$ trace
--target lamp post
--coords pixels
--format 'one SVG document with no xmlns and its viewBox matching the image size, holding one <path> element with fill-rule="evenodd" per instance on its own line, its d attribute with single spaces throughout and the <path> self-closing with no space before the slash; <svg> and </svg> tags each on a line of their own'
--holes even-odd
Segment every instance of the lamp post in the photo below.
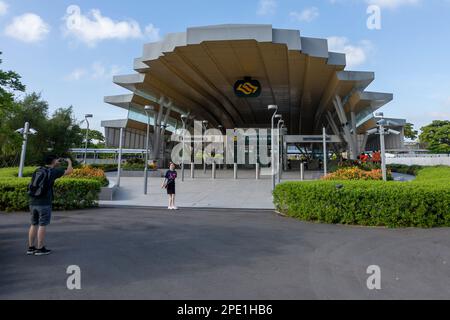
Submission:
<svg viewBox="0 0 450 320">
<path fill-rule="evenodd" d="M 367 130 L 367 135 L 376 134 L 380 135 L 381 160 L 381 162 L 382 176 L 384 181 L 387 181 L 386 155 L 385 144 L 385 135 L 393 134 L 398 135 L 401 133 L 397 131 L 390 129 L 386 130 L 386 126 L 390 125 L 390 123 L 384 118 L 384 114 L 381 112 L 375 114 L 376 117 L 380 117 L 381 118 L 377 123 L 378 128 L 375 128 L 368 131 Z"/>
<path fill-rule="evenodd" d="M 205 175 L 206 173 L 206 161 L 204 151 L 204 147 L 202 142 L 202 151 L 203 165 L 203 169 Z M 208 121 L 204 120 L 202 123 L 202 125 L 204 132 L 203 134 L 205 134 L 208 126 Z"/>
<path fill-rule="evenodd" d="M 224 165 L 225 154 L 225 150 L 223 150 L 222 153 L 222 160 L 223 161 L 219 162 L 219 166 L 218 169 L 221 170 L 223 163 Z M 218 125 L 218 129 L 220 132 L 222 136 L 221 141 L 223 144 L 223 127 L 222 125 Z"/>
<path fill-rule="evenodd" d="M 31 128 L 29 122 L 24 123 L 24 128 L 22 128 L 15 131 L 23 136 L 23 140 L 19 168 L 18 177 L 21 178 L 23 177 L 23 172 L 25 161 L 26 155 L 26 151 L 28 139 L 28 135 L 30 134 L 34 135 L 37 134 L 37 131 Z"/>
<path fill-rule="evenodd" d="M 146 114 L 147 118 L 147 122 L 146 143 L 145 163 L 144 174 L 144 194 L 147 195 L 148 193 L 148 171 L 149 153 L 149 149 L 150 129 L 150 121 L 151 117 L 150 112 L 154 112 L 154 107 L 152 106 L 145 106 L 144 110 Z"/>
<path fill-rule="evenodd" d="M 327 166 L 327 160 L 328 156 L 327 147 L 327 140 L 326 129 L 327 128 L 323 127 L 323 164 L 324 176 L 328 175 L 327 174 L 328 169 Z"/>
<path fill-rule="evenodd" d="M 87 157 L 88 141 L 89 133 L 89 129 L 90 125 L 88 120 L 89 118 L 93 118 L 93 115 L 91 114 L 86 114 L 85 117 L 85 121 L 87 124 L 87 128 L 85 138 L 85 143 L 84 160 L 84 165 L 86 165 Z"/>
<path fill-rule="evenodd" d="M 277 115 L 279 119 L 277 126 L 277 131 L 279 135 L 278 138 L 278 149 L 277 147 L 278 153 L 278 158 L 277 156 L 278 162 L 278 183 L 282 182 L 281 181 L 281 171 L 282 169 L 280 165 L 280 160 L 281 152 L 280 154 L 281 137 L 280 133 L 281 127 L 284 123 L 284 120 L 282 120 L 281 115 Z"/>
<path fill-rule="evenodd" d="M 181 118 L 183 125 L 182 145 L 182 162 L 181 166 L 182 176 L 182 182 L 184 182 L 185 176 L 185 169 L 184 165 L 185 159 L 185 137 L 186 125 L 187 115 L 182 115 Z"/>
<path fill-rule="evenodd" d="M 275 183 L 276 185 L 275 176 L 275 170 L 274 166 L 275 162 L 275 158 L 274 149 L 275 149 L 274 132 L 275 118 L 277 114 L 278 109 L 278 105 L 269 105 L 268 108 L 269 111 L 273 111 L 273 114 L 271 120 L 271 156 L 272 176 L 272 192 L 275 188 Z"/>
</svg>

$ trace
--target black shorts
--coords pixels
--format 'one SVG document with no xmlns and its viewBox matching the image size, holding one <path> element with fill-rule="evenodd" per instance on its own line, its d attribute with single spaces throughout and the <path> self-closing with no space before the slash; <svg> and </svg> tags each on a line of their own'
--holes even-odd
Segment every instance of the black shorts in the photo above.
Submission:
<svg viewBox="0 0 450 320">
<path fill-rule="evenodd" d="M 49 225 L 51 221 L 52 211 L 52 206 L 50 205 L 30 205 L 31 221 L 31 225 L 36 226 L 47 226 Z"/>
<path fill-rule="evenodd" d="M 175 183 L 169 183 L 167 186 L 167 194 L 170 195 L 174 195 L 175 193 Z"/>
</svg>

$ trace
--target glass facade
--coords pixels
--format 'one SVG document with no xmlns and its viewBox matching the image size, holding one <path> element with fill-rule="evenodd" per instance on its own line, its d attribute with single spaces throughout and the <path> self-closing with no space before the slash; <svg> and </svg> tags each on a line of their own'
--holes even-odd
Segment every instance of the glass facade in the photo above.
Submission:
<svg viewBox="0 0 450 320">
<path fill-rule="evenodd" d="M 147 116 L 144 111 L 134 107 L 130 107 L 128 113 L 128 117 L 131 121 L 132 120 L 146 124 L 147 124 L 148 120 Z M 170 132 L 174 132 L 177 128 L 177 122 L 175 119 L 169 118 L 168 123 L 168 127 L 165 129 Z M 155 118 L 151 112 L 150 114 L 150 125 L 154 126 L 155 124 Z"/>
</svg>

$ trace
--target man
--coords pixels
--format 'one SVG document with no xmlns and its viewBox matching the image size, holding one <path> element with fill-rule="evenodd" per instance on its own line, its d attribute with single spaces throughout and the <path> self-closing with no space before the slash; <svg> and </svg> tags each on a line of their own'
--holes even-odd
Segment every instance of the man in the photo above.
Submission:
<svg viewBox="0 0 450 320">
<path fill-rule="evenodd" d="M 70 175 L 73 171 L 72 162 L 70 159 L 66 159 L 68 166 L 67 170 L 60 168 L 61 163 L 61 159 L 53 155 L 45 157 L 45 166 L 37 169 L 33 176 L 32 182 L 29 187 L 31 220 L 31 226 L 29 230 L 29 247 L 26 255 L 34 255 L 38 256 L 47 255 L 51 253 L 44 245 L 46 231 L 46 227 L 50 224 L 53 198 L 53 187 L 56 179 L 63 177 L 61 176 Z M 39 183 L 35 181 L 41 179 Z M 37 241 L 37 248 L 36 245 L 36 239 Z"/>
</svg>

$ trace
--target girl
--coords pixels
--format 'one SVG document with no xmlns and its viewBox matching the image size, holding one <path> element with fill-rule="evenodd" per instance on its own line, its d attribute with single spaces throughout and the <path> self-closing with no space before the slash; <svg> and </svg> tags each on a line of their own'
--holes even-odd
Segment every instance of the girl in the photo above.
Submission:
<svg viewBox="0 0 450 320">
<path fill-rule="evenodd" d="M 162 188 L 166 188 L 167 189 L 167 193 L 169 196 L 169 204 L 168 209 L 171 210 L 178 210 L 178 209 L 175 205 L 175 181 L 177 177 L 177 173 L 175 170 L 175 164 L 171 162 L 169 168 L 170 169 L 166 172 L 164 181 L 162 185 Z"/>
</svg>

